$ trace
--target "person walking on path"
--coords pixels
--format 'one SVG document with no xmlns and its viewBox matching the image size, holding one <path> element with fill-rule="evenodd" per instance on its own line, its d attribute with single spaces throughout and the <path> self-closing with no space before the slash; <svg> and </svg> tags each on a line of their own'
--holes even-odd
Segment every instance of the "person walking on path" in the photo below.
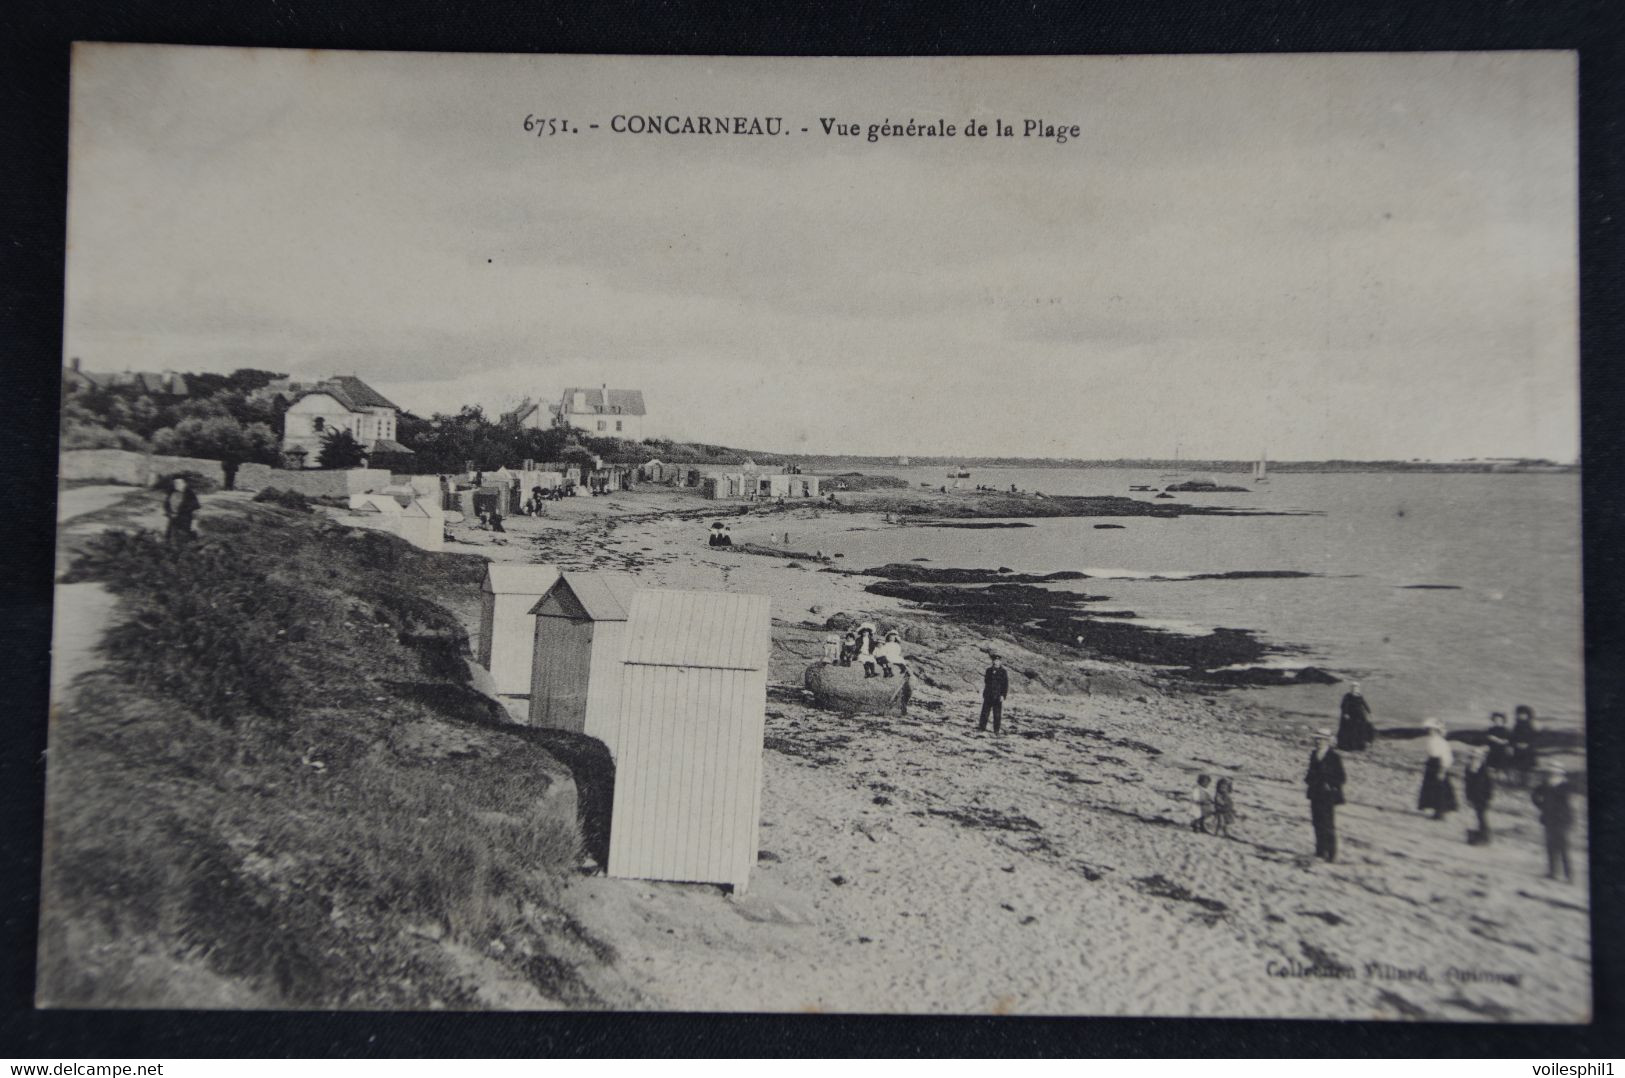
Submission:
<svg viewBox="0 0 1625 1078">
<path fill-rule="evenodd" d="M 1563 768 L 1554 765 L 1545 770 L 1543 782 L 1531 792 L 1531 799 L 1538 810 L 1545 837 L 1548 866 L 1545 878 L 1555 880 L 1561 864 L 1564 882 L 1573 882 L 1569 845 L 1569 835 L 1573 821 L 1573 812 L 1570 800 L 1572 789 L 1569 785 Z"/>
<path fill-rule="evenodd" d="M 1346 777 L 1341 757 L 1334 745 L 1331 731 L 1326 729 L 1316 730 L 1315 746 L 1311 752 L 1305 778 L 1306 794 L 1310 804 L 1312 825 L 1315 833 L 1316 856 L 1331 863 L 1336 859 L 1335 807 L 1344 803 L 1343 789 Z"/>
<path fill-rule="evenodd" d="M 1426 742 L 1427 758 L 1418 798 L 1418 811 L 1432 811 L 1432 818 L 1438 820 L 1459 807 L 1449 772 L 1453 764 L 1453 753 L 1446 739 L 1444 724 L 1435 717 L 1424 721 L 1424 728 L 1429 731 Z"/>
<path fill-rule="evenodd" d="M 985 731 L 991 716 L 994 735 L 1000 734 L 1002 711 L 1002 704 L 1009 691 L 1008 671 L 1001 663 L 999 655 L 990 655 L 991 663 L 984 672 L 983 700 L 978 725 L 978 731 Z"/>
<path fill-rule="evenodd" d="M 1537 753 L 1535 745 L 1536 731 L 1533 709 L 1526 705 L 1517 705 L 1510 739 L 1513 770 L 1517 777 L 1518 786 L 1527 786 L 1537 764 Z"/>
<path fill-rule="evenodd" d="M 1510 732 L 1507 725 L 1507 716 L 1502 712 L 1494 712 L 1491 716 L 1491 724 L 1485 735 L 1485 742 L 1487 753 L 1487 766 L 1491 773 L 1506 779 L 1512 769 L 1512 753 Z"/>
<path fill-rule="evenodd" d="M 166 532 L 166 541 L 172 544 L 183 544 L 193 539 L 192 521 L 194 514 L 200 509 L 199 500 L 184 478 L 177 477 L 173 480 L 171 490 L 165 494 L 163 509 L 167 521 Z"/>
<path fill-rule="evenodd" d="M 1473 751 L 1464 770 L 1463 781 L 1464 796 L 1476 814 L 1478 826 L 1476 831 L 1469 833 L 1469 844 L 1480 845 L 1489 844 L 1491 833 L 1487 821 L 1487 810 L 1493 796 L 1494 785 L 1490 763 L 1490 749 L 1482 748 Z"/>
<path fill-rule="evenodd" d="M 1342 698 L 1340 708 L 1340 719 L 1336 741 L 1338 749 L 1345 751 L 1363 751 L 1374 741 L 1375 731 L 1370 719 L 1371 711 L 1369 705 L 1361 693 L 1361 686 L 1356 681 Z"/>
</svg>

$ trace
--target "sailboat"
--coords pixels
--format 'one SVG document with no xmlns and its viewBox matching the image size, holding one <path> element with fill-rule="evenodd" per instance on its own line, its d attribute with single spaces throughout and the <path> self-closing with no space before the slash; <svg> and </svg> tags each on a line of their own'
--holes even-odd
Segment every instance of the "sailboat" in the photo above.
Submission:
<svg viewBox="0 0 1625 1078">
<path fill-rule="evenodd" d="M 1185 479 L 1185 474 L 1180 467 L 1180 455 L 1181 447 L 1176 443 L 1174 459 L 1174 470 L 1170 472 L 1161 474 L 1160 478 L 1169 479 Z"/>
<path fill-rule="evenodd" d="M 1253 482 L 1258 484 L 1269 483 L 1267 471 L 1267 453 L 1261 452 L 1259 460 L 1254 463 L 1253 472 Z"/>
</svg>

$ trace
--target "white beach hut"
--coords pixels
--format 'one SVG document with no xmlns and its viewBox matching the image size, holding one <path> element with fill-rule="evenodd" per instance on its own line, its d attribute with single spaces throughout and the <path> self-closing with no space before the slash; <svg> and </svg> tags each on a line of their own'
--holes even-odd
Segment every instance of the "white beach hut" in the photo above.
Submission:
<svg viewBox="0 0 1625 1078">
<path fill-rule="evenodd" d="M 559 579 L 559 570 L 551 564 L 507 564 L 489 563 L 482 587 L 478 661 L 490 672 L 498 694 L 523 695 L 531 692 L 531 667 L 534 648 L 535 619 L 531 612 L 533 606 Z"/>
<path fill-rule="evenodd" d="M 444 544 L 444 512 L 432 499 L 418 498 L 402 509 L 399 516 L 399 535 L 420 549 L 432 551 L 442 551 Z"/>
<path fill-rule="evenodd" d="M 766 688 L 770 641 L 770 599 L 764 595 L 650 590 L 635 593 L 628 612 L 618 728 L 609 869 L 611 876 L 729 884 L 743 893 L 757 856 Z"/>
<path fill-rule="evenodd" d="M 531 667 L 529 724 L 578 731 L 600 739 L 615 753 L 627 604 L 632 591 L 629 581 L 609 574 L 564 573 L 530 609 L 536 619 Z"/>
</svg>

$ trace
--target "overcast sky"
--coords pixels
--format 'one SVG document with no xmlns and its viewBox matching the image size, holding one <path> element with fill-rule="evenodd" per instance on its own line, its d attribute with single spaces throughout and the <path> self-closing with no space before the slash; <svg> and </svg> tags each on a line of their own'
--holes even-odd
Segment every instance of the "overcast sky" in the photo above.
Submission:
<svg viewBox="0 0 1625 1078">
<path fill-rule="evenodd" d="M 1578 456 L 1575 69 L 1570 54 L 846 61 L 435 56 L 81 45 L 74 62 L 66 345 L 90 370 L 266 368 L 314 377 L 353 372 L 420 415 L 476 402 L 494 410 L 580 384 L 643 389 L 655 433 L 774 450 L 1108 457 L 1154 456 L 1312 458 Z M 610 118 L 621 113 L 782 116 L 792 133 L 774 138 L 612 135 Z M 1012 120 L 1018 138 L 865 140 L 823 137 L 817 120 Z M 1027 116 L 1082 126 L 1068 144 L 1018 136 Z M 570 118 L 580 133 L 539 139 L 521 130 L 526 113 Z"/>
</svg>

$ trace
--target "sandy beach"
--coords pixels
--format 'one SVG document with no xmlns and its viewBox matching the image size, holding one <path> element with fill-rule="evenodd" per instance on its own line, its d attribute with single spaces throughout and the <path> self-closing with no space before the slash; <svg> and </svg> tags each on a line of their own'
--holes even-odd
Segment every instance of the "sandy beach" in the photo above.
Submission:
<svg viewBox="0 0 1625 1078">
<path fill-rule="evenodd" d="M 1423 757 L 1420 741 L 1390 737 L 1347 757 L 1349 802 L 1337 813 L 1341 855 L 1335 865 L 1316 861 L 1303 784 L 1311 726 L 1333 724 L 1342 686 L 1326 685 L 1323 724 L 1175 679 L 1155 669 L 1059 653 L 1042 642 L 962 625 L 863 589 L 875 581 L 796 558 L 842 530 L 893 527 L 881 511 L 750 508 L 649 489 L 552 503 L 545 519 L 512 518 L 504 537 L 458 525 L 448 551 L 630 574 L 641 586 L 758 592 L 773 596 L 774 629 L 759 862 L 748 893 L 584 875 L 569 885 L 584 922 L 619 952 L 605 993 L 623 1006 L 723 1010 L 1229 1015 L 1450 1020 L 1584 1021 L 1591 1011 L 1585 820 L 1574 831 L 1578 876 L 1572 885 L 1545 880 L 1541 830 L 1526 791 L 1500 786 L 1490 809 L 1493 844 L 1469 847 L 1467 809 L 1436 822 L 1414 810 Z M 833 614 L 861 615 L 902 629 L 918 677 L 909 717 L 844 716 L 816 709 L 800 686 Z M 1198 773 L 1233 778 L 1239 819 L 1230 838 L 1192 832 L 1187 797 Z M 980 671 L 995 649 L 1013 672 L 1002 737 L 975 731 Z M 728 519 L 737 545 L 784 543 L 785 557 L 707 548 L 703 537 L 711 519 Z M 452 604 L 472 629 L 476 596 Z"/>
</svg>

